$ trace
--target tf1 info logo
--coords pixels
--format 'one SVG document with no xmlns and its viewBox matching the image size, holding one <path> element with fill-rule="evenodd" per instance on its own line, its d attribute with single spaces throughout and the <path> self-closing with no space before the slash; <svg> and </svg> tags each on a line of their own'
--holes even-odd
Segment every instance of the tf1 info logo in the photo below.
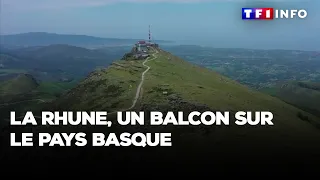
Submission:
<svg viewBox="0 0 320 180">
<path fill-rule="evenodd" d="M 264 8 L 242 8 L 242 19 L 245 20 L 264 20 L 283 19 L 292 19 L 296 17 L 302 19 L 306 18 L 308 14 L 306 10 L 302 9 L 284 9 Z"/>
</svg>

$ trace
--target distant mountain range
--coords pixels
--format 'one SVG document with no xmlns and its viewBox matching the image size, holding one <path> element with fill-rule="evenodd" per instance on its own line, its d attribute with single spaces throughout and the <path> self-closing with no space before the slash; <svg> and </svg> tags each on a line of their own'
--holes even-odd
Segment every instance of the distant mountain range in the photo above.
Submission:
<svg viewBox="0 0 320 180">
<path fill-rule="evenodd" d="M 1 48 L 0 57 L 0 81 L 10 78 L 15 74 L 28 72 L 34 76 L 39 80 L 55 80 L 71 76 L 73 78 L 83 78 L 91 71 L 99 67 L 107 67 L 115 59 L 122 57 L 123 53 L 126 52 L 127 47 L 110 47 L 95 49 L 91 49 L 63 44 L 52 44 L 54 45 L 42 46 L 34 46 L 11 49 Z"/>
<path fill-rule="evenodd" d="M 60 34 L 41 32 L 31 32 L 29 33 L 16 34 L 8 35 L 0 35 L 0 44 L 7 47 L 26 46 L 43 46 L 55 44 L 66 44 L 70 45 L 86 47 L 105 46 L 114 46 L 131 45 L 141 39 L 128 39 L 110 38 L 92 37 L 94 36 L 80 35 Z M 157 40 L 156 43 L 174 43 L 171 41 L 161 40 Z"/>
</svg>

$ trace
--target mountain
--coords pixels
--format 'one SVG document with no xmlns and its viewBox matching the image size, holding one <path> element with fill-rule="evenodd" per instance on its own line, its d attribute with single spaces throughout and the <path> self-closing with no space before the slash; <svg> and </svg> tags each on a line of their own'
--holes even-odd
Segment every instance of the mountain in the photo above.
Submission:
<svg viewBox="0 0 320 180">
<path fill-rule="evenodd" d="M 32 32 L 28 33 L 17 34 L 7 35 L 1 35 L 0 38 L 1 39 L 0 43 L 9 46 L 44 46 L 54 44 L 65 44 L 77 46 L 112 46 L 127 45 L 131 45 L 139 40 L 137 39 L 126 39 L 108 38 L 104 38 L 82 35 L 76 35 L 60 34 L 41 32 Z M 158 43 L 171 43 L 171 41 L 157 40 Z"/>
<path fill-rule="evenodd" d="M 10 73 L 11 77 L 7 76 L 7 79 L 0 81 L 0 121 L 3 121 L 3 119 L 8 119 L 11 111 L 15 111 L 17 114 L 24 113 L 31 110 L 36 110 L 42 107 L 44 103 L 49 102 L 53 100 L 73 87 L 74 87 L 77 81 L 65 81 L 58 82 L 46 81 L 38 82 L 35 77 L 30 74 L 21 73 L 19 74 L 11 74 Z"/>
<path fill-rule="evenodd" d="M 41 102 L 43 102 L 38 93 L 34 92 L 40 87 L 39 83 L 32 75 L 24 73 L 19 73 L 21 74 L 16 74 L 11 77 L 7 77 L 7 80 L 0 81 L 0 127 L 5 122 L 4 119 L 9 118 L 10 112 L 14 111 L 19 114 L 19 113 L 23 113 L 32 109 L 33 109 L 39 105 L 41 108 Z"/>
<path fill-rule="evenodd" d="M 285 83 L 281 83 L 274 87 L 262 89 L 266 92 L 285 101 L 302 109 L 320 117 L 320 83 L 314 82 L 293 81 Z"/>
<path fill-rule="evenodd" d="M 7 54 L 0 54 L 0 63 L 3 64 L 9 63 L 12 62 L 16 62 L 20 60 L 16 58 Z M 4 67 L 4 66 L 5 65 L 1 66 Z"/>
<path fill-rule="evenodd" d="M 240 157 L 241 152 L 256 154 L 267 153 L 265 157 L 276 156 L 282 153 L 290 156 L 304 148 L 311 152 L 319 152 L 320 133 L 319 129 L 320 119 L 313 115 L 284 102 L 276 98 L 251 89 L 213 71 L 187 62 L 169 53 L 159 49 L 157 53 L 152 54 L 156 57 L 145 64 L 151 68 L 145 75 L 140 94 L 136 104 L 132 110 L 146 112 L 146 120 L 150 111 L 174 112 L 181 111 L 185 113 L 193 111 L 230 111 L 232 115 L 237 111 L 271 111 L 274 115 L 274 126 L 218 126 L 167 126 L 127 127 L 114 125 L 109 129 L 104 127 L 86 129 L 90 131 L 132 132 L 171 132 L 174 137 L 174 151 L 164 150 L 137 153 L 142 158 L 155 157 L 151 154 L 157 154 L 160 159 L 180 158 L 185 162 L 207 157 L 205 155 L 221 152 L 228 154 L 234 158 Z M 106 111 L 111 112 L 128 109 L 132 104 L 141 80 L 141 74 L 147 69 L 142 64 L 142 60 L 131 61 L 127 60 L 119 60 L 114 62 L 108 68 L 97 70 L 93 72 L 77 86 L 51 104 L 46 109 L 77 111 Z M 111 115 L 107 119 L 114 120 L 115 116 Z M 106 158 L 101 151 L 99 158 Z M 63 130 L 75 131 L 72 127 Z M 191 160 L 189 154 L 196 158 Z M 185 114 L 184 119 L 188 119 Z"/>
<path fill-rule="evenodd" d="M 22 73 L 9 78 L 8 79 L 4 81 L 0 81 L 0 119 L 2 122 L 4 118 L 8 118 L 10 111 L 14 111 L 18 113 L 23 113 L 21 112 L 29 111 L 33 105 L 35 105 L 39 103 L 37 96 L 34 92 L 39 86 L 39 84 L 35 78 L 31 75 Z"/>
<path fill-rule="evenodd" d="M 108 48 L 96 50 L 88 49 L 85 48 L 62 44 L 53 44 L 55 45 L 41 46 L 37 46 L 14 49 L 11 49 L 1 53 L 0 60 L 1 67 L 0 68 L 0 72 L 6 73 L 6 76 L 16 72 L 20 73 L 23 72 L 28 72 L 38 79 L 45 80 L 57 80 L 63 78 L 68 78 L 70 77 L 79 79 L 84 77 L 93 70 L 98 67 L 106 67 L 115 59 L 120 58 L 126 48 Z M 3 76 L 3 79 L 8 79 Z"/>
<path fill-rule="evenodd" d="M 289 162 L 300 165 L 307 159 L 316 160 L 320 152 L 320 119 L 313 115 L 273 97 L 251 89 L 213 71 L 190 63 L 167 52 L 160 49 L 150 50 L 152 57 L 146 60 L 115 60 L 110 66 L 92 72 L 76 86 L 54 101 L 44 106 L 41 110 L 60 111 L 109 111 L 108 120 L 113 122 L 112 127 L 100 126 L 61 126 L 39 127 L 34 131 L 67 132 L 86 132 L 89 138 L 91 132 L 107 133 L 112 132 L 119 134 L 125 132 L 131 133 L 136 132 L 171 132 L 173 147 L 145 148 L 124 147 L 120 148 L 109 147 L 105 148 L 90 147 L 90 138 L 88 139 L 89 147 L 83 148 L 71 148 L 63 149 L 53 148 L 28 152 L 28 157 L 34 160 L 48 158 L 43 162 L 59 162 L 63 160 L 83 163 L 84 161 L 97 162 L 104 162 L 111 166 L 129 161 L 148 164 L 157 162 L 175 166 L 188 165 L 214 164 L 226 168 L 227 163 L 250 164 L 255 163 L 255 167 L 268 166 L 275 167 L 275 162 L 282 163 L 281 169 Z M 175 126 L 171 125 L 163 126 L 150 126 L 147 120 L 145 126 L 122 126 L 116 123 L 115 116 L 112 111 L 145 111 L 145 120 L 150 119 L 149 115 L 150 111 L 175 112 L 182 111 L 184 115 L 184 121 L 188 119 L 187 114 L 192 111 L 230 111 L 231 126 L 218 126 L 214 125 L 208 126 Z M 271 111 L 274 116 L 273 122 L 275 126 L 235 126 L 233 116 L 236 111 Z M 19 155 L 16 149 L 6 151 L 11 155 L 6 156 L 11 162 L 24 160 L 24 154 Z"/>
<path fill-rule="evenodd" d="M 44 60 L 44 61 L 48 60 L 45 58 L 51 57 L 70 58 L 75 57 L 73 58 L 80 57 L 78 58 L 85 57 L 91 58 L 93 59 L 98 57 L 99 58 L 106 56 L 106 54 L 100 52 L 95 50 L 92 50 L 80 47 L 63 44 L 52 44 L 54 45 L 42 46 L 37 46 L 33 47 L 23 48 L 20 49 L 15 51 L 15 54 L 21 57 L 30 57 Z"/>
<path fill-rule="evenodd" d="M 38 82 L 36 81 L 34 77 L 29 74 L 21 74 L 14 78 L 12 79 L 1 83 L 0 92 L 0 94 L 5 95 L 12 95 L 23 94 L 29 92 L 33 90 L 39 86 Z"/>
<path fill-rule="evenodd" d="M 19 67 L 21 63 L 23 63 L 20 59 L 11 55 L 7 54 L 5 54 L 1 52 L 0 55 L 0 75 L 3 75 L 5 73 L 4 70 L 5 69 L 11 69 L 13 67 Z"/>
</svg>

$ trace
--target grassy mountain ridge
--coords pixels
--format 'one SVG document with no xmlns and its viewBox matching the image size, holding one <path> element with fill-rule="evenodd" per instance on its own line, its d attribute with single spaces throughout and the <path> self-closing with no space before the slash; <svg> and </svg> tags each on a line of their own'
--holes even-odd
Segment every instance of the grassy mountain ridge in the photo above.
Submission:
<svg viewBox="0 0 320 180">
<path fill-rule="evenodd" d="M 144 69 L 139 61 L 132 61 L 128 62 L 124 61 L 114 61 L 108 68 L 104 69 L 100 69 L 91 73 L 90 73 L 88 77 L 69 92 L 55 102 L 55 106 L 62 108 L 66 108 L 75 110 L 79 109 L 92 110 L 102 109 L 108 107 L 112 109 L 116 110 L 124 106 L 129 106 L 131 102 L 135 92 L 140 76 L 139 72 L 142 72 Z"/>
<path fill-rule="evenodd" d="M 99 132 L 105 133 L 114 132 L 118 134 L 125 132 L 171 132 L 173 147 L 163 148 L 134 148 L 128 147 L 120 149 L 106 148 L 69 148 L 60 150 L 53 148 L 28 153 L 34 161 L 37 157 L 51 157 L 51 160 L 61 160 L 72 159 L 76 161 L 105 162 L 112 165 L 124 161 L 143 162 L 147 164 L 157 162 L 188 164 L 196 165 L 192 162 L 217 163 L 219 159 L 224 163 L 233 162 L 266 164 L 269 160 L 288 162 L 298 162 L 310 158 L 315 159 L 320 152 L 320 136 L 319 125 L 320 119 L 302 110 L 288 104 L 276 98 L 251 89 L 213 71 L 190 63 L 158 48 L 158 53 L 152 52 L 153 59 L 144 63 L 151 68 L 145 75 L 138 101 L 132 110 L 146 112 L 145 120 L 149 119 L 148 112 L 153 111 L 172 112 L 183 111 L 185 120 L 187 113 L 193 111 L 230 111 L 232 115 L 236 111 L 271 111 L 274 115 L 274 126 L 234 126 L 231 122 L 230 126 L 149 126 L 147 120 L 145 126 L 121 126 L 116 123 L 115 116 L 109 114 L 108 119 L 114 122 L 112 127 L 98 126 L 59 126 L 41 127 L 33 131 L 58 132 Z M 110 112 L 127 109 L 132 105 L 142 74 L 147 69 L 143 64 L 144 60 L 116 60 L 108 67 L 94 71 L 76 86 L 54 101 L 47 104 L 43 109 L 54 111 L 106 111 Z M 24 154 L 19 155 L 13 149 L 5 151 L 19 161 L 24 158 Z M 13 160 L 8 154 L 8 159 Z"/>
<path fill-rule="evenodd" d="M 320 136 L 320 131 L 314 125 L 318 126 L 320 120 L 316 117 L 284 102 L 278 99 L 250 89 L 234 81 L 208 69 L 191 64 L 167 52 L 160 50 L 158 57 L 154 60 L 146 63 L 151 67 L 150 71 L 146 75 L 139 101 L 134 110 L 141 111 L 184 111 L 188 112 L 197 110 L 200 111 L 208 110 L 227 111 L 233 112 L 241 110 L 248 111 L 269 111 L 273 112 L 275 126 L 271 128 L 261 126 L 252 128 L 234 127 L 220 128 L 224 130 L 216 131 L 216 128 L 208 128 L 209 137 L 214 134 L 215 138 L 227 142 L 241 139 L 242 141 L 248 141 L 258 143 L 260 139 L 274 137 L 274 145 L 284 143 L 291 146 L 298 142 L 303 142 L 308 136 L 311 141 Z M 130 106 L 140 80 L 141 74 L 145 69 L 141 65 L 143 61 L 125 61 L 121 60 L 115 62 L 106 69 L 102 69 L 94 72 L 78 85 L 64 96 L 54 102 L 54 108 L 61 110 L 65 109 L 72 110 L 96 110 L 94 111 L 104 110 L 111 111 L 123 109 Z M 167 131 L 172 130 L 173 132 L 180 133 L 186 131 L 187 135 L 195 130 L 181 130 L 182 128 L 166 127 Z M 308 123 L 297 116 L 300 113 L 310 118 Z"/>
</svg>

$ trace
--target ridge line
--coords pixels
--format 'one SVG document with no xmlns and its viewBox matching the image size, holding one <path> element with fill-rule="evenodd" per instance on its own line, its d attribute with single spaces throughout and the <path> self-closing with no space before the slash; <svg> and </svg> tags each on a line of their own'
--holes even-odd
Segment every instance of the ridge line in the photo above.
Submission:
<svg viewBox="0 0 320 180">
<path fill-rule="evenodd" d="M 129 108 L 121 110 L 118 110 L 108 113 L 108 115 L 114 114 L 118 112 L 127 111 L 135 107 L 136 104 L 139 98 L 139 97 L 141 90 L 142 87 L 144 82 L 145 76 L 145 74 L 152 68 L 144 63 L 146 63 L 155 59 L 158 58 L 156 54 L 160 53 L 159 52 L 156 48 L 155 50 L 156 52 L 152 54 L 153 58 L 149 59 L 151 57 L 149 57 L 141 64 L 145 67 L 147 67 L 147 68 L 143 73 L 142 71 L 141 78 L 140 82 L 137 88 L 135 97 L 133 98 L 133 102 L 131 106 Z M 41 118 L 43 117 L 38 116 L 34 116 L 34 117 L 42 119 Z M 22 118 L 25 116 L 21 116 L 19 117 L 15 117 L 18 118 Z M 5 119 L 5 120 L 10 121 L 9 119 Z"/>
<path fill-rule="evenodd" d="M 114 111 L 110 113 L 107 114 L 110 114 L 108 115 L 113 114 L 120 111 L 122 112 L 123 111 L 127 111 L 135 107 L 136 104 L 139 98 L 139 97 L 141 90 L 142 87 L 144 82 L 145 76 L 145 75 L 151 68 L 151 67 L 145 64 L 145 63 L 153 60 L 157 58 L 159 58 L 155 55 L 159 53 L 158 50 L 155 49 L 156 52 L 152 54 L 153 56 L 153 58 L 151 59 L 147 58 L 142 64 L 144 67 L 148 67 L 147 68 L 141 75 L 141 80 L 137 88 L 135 97 L 133 98 L 133 102 L 131 106 L 129 108 L 121 110 Z"/>
</svg>

